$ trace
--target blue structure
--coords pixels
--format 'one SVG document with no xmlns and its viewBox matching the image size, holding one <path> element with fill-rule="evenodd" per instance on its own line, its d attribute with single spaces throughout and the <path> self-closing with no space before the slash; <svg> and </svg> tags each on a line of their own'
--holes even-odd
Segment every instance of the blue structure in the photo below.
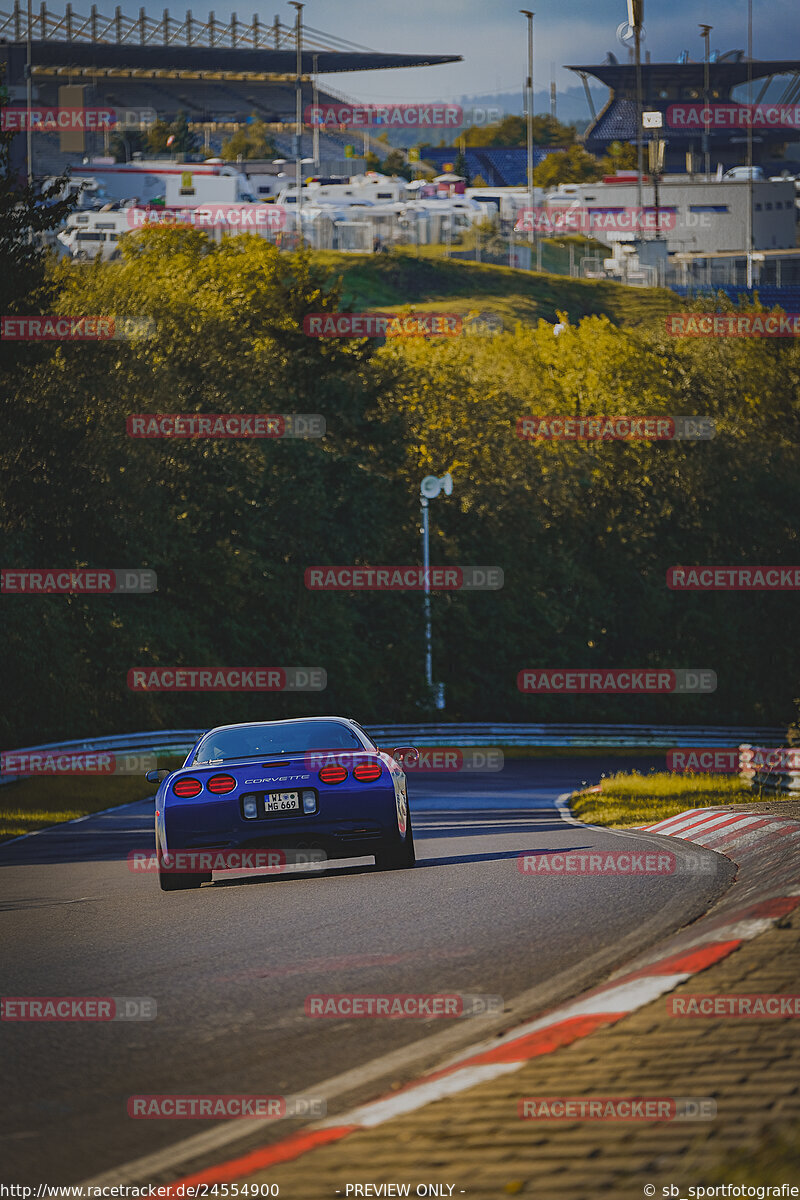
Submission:
<svg viewBox="0 0 800 1200">
<path fill-rule="evenodd" d="M 685 51 L 676 62 L 646 62 L 641 64 L 643 109 L 661 111 L 664 123 L 660 133 L 666 144 L 666 170 L 682 173 L 686 170 L 686 154 L 690 150 L 698 157 L 702 150 L 703 128 L 696 126 L 683 128 L 669 122 L 672 107 L 702 106 L 705 94 L 705 63 L 691 60 Z M 610 89 L 609 100 L 585 132 L 585 149 L 600 157 L 607 153 L 612 142 L 635 143 L 637 136 L 636 70 L 633 62 L 620 63 L 610 52 L 604 63 L 598 65 L 568 66 L 586 82 L 587 75 L 597 79 Z M 747 62 L 742 50 L 710 55 L 708 97 L 710 107 L 733 104 L 732 91 L 746 83 L 749 75 L 759 85 L 753 89 L 753 99 L 756 104 L 775 78 L 787 75 L 791 78 L 778 103 L 794 105 L 800 78 L 800 60 L 793 59 Z M 754 162 L 776 171 L 800 158 L 800 131 L 791 124 L 767 128 L 759 127 L 753 141 Z M 709 151 L 714 167 L 719 161 L 727 168 L 743 161 L 746 130 L 732 126 L 725 128 L 712 127 L 709 132 Z M 646 142 L 651 132 L 645 131 Z"/>
<path fill-rule="evenodd" d="M 744 286 L 715 284 L 709 285 L 696 283 L 688 285 L 669 284 L 671 290 L 681 296 L 689 298 L 699 295 L 714 295 L 721 292 L 734 303 L 752 301 L 756 296 L 763 306 L 770 309 L 778 305 L 786 312 L 800 312 L 800 285 L 788 285 L 784 286 L 764 285 L 749 289 Z"/>
<path fill-rule="evenodd" d="M 527 152 L 525 147 L 467 147 L 465 151 L 466 166 L 472 181 L 479 175 L 489 186 L 525 186 L 527 182 Z M 423 150 L 422 155 L 425 161 L 434 165 L 441 174 L 445 163 L 454 164 L 459 153 L 456 147 L 437 147 Z M 534 147 L 534 166 L 538 165 L 548 154 L 564 152 L 558 147 Z"/>
</svg>

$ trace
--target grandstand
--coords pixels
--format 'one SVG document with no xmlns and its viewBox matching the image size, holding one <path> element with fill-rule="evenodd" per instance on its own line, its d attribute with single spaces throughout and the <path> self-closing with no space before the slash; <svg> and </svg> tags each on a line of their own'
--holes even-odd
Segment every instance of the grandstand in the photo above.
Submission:
<svg viewBox="0 0 800 1200">
<path fill-rule="evenodd" d="M 491 187 L 522 186 L 527 185 L 527 149 L 523 147 L 467 147 L 464 152 L 466 168 L 471 180 L 479 176 Z M 425 147 L 421 155 L 426 162 L 431 163 L 440 173 L 446 164 L 454 164 L 460 151 L 457 147 Z M 538 165 L 548 154 L 563 152 L 557 147 L 534 147 L 534 166 Z"/>
<path fill-rule="evenodd" d="M 676 63 L 641 63 L 643 109 L 662 112 L 664 123 L 661 133 L 666 142 L 665 170 L 679 172 L 686 170 L 687 152 L 692 152 L 695 164 L 700 162 L 703 130 L 671 128 L 667 120 L 668 109 L 674 105 L 703 105 L 706 94 L 704 88 L 705 62 L 689 60 L 685 51 Z M 620 63 L 610 51 L 602 65 L 568 67 L 584 79 L 592 75 L 610 88 L 609 99 L 600 113 L 596 114 L 585 135 L 586 150 L 597 155 L 604 155 L 613 141 L 635 143 L 637 135 L 636 68 L 633 62 Z M 800 91 L 800 60 L 748 61 L 740 49 L 720 55 L 713 54 L 708 64 L 709 80 L 707 98 L 712 107 L 734 102 L 732 91 L 747 83 L 749 74 L 753 82 L 753 104 L 761 104 L 777 77 L 788 77 L 782 95 L 770 102 L 777 104 L 795 104 Z M 778 173 L 787 167 L 792 174 L 800 169 L 800 128 L 783 127 L 753 131 L 753 161 L 766 168 L 767 173 Z M 712 169 L 719 163 L 728 168 L 743 162 L 746 131 L 741 128 L 710 129 L 709 146 Z M 740 93 L 735 99 L 739 104 L 743 100 Z"/>
<path fill-rule="evenodd" d="M 296 30 L 277 19 L 265 26 L 256 14 L 247 24 L 234 15 L 225 23 L 210 15 L 204 22 L 188 11 L 179 19 L 165 10 L 161 19 L 149 18 L 141 8 L 137 17 L 126 17 L 118 6 L 113 17 L 101 15 L 93 3 L 89 16 L 78 15 L 67 2 L 63 15 L 52 12 L 43 0 L 31 19 L 33 100 L 42 107 L 58 107 L 62 86 L 81 87 L 81 105 L 131 109 L 154 109 L 159 118 L 171 122 L 182 110 L 196 127 L 204 127 L 206 149 L 216 149 L 223 136 L 255 114 L 269 125 L 281 154 L 294 153 Z M 301 37 L 303 108 L 312 103 L 314 81 L 327 74 L 426 66 L 461 61 L 461 55 L 382 53 L 304 25 Z M 24 102 L 27 25 L 27 10 L 16 0 L 12 11 L 0 12 L 0 58 L 12 103 Z M 346 143 L 362 144 L 361 131 L 320 132 L 320 156 L 326 159 L 342 159 Z M 40 133 L 34 150 L 39 156 L 47 145 L 47 171 L 56 169 L 75 155 L 64 154 L 62 163 L 55 162 L 57 140 Z M 317 95 L 321 104 L 350 99 L 317 82 Z M 85 134 L 87 153 L 102 151 L 103 134 Z M 311 154 L 311 133 L 307 131 L 302 148 L 303 157 Z"/>
</svg>

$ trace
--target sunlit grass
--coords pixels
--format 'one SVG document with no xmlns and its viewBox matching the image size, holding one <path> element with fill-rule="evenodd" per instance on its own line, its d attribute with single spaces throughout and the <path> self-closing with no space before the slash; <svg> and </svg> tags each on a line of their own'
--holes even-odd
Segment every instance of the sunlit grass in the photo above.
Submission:
<svg viewBox="0 0 800 1200">
<path fill-rule="evenodd" d="M 156 786 L 147 782 L 142 774 L 132 775 L 83 776 L 76 775 L 35 776 L 0 787 L 0 840 L 5 840 L 110 808 L 143 799 L 154 794 Z M 162 756 L 158 758 L 159 768 L 173 769 L 181 764 L 183 756 Z"/>
<path fill-rule="evenodd" d="M 666 772 L 640 773 L 616 773 L 603 779 L 601 791 L 578 796 L 571 801 L 571 810 L 577 818 L 591 824 L 615 826 L 635 826 L 651 823 L 693 808 L 751 802 L 760 798 L 758 794 L 742 783 L 737 775 L 707 774 L 681 774 Z"/>
</svg>

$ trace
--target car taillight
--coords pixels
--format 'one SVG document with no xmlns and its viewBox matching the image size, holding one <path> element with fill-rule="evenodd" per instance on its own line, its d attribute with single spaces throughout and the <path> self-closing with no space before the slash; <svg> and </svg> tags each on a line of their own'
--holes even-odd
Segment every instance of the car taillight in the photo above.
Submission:
<svg viewBox="0 0 800 1200">
<path fill-rule="evenodd" d="M 327 784 L 337 784 L 341 783 L 347 778 L 348 772 L 345 767 L 337 765 L 332 765 L 321 768 L 318 774 L 320 781 Z"/>
<path fill-rule="evenodd" d="M 216 774 L 206 781 L 206 789 L 213 794 L 218 795 L 226 794 L 230 792 L 237 786 L 237 782 L 235 778 L 228 774 Z"/>
<path fill-rule="evenodd" d="M 197 796 L 202 790 L 202 784 L 198 779 L 190 777 L 182 777 L 174 782 L 172 788 L 174 794 L 179 797 L 184 798 L 191 798 Z"/>
<path fill-rule="evenodd" d="M 353 770 L 353 777 L 360 782 L 374 782 L 379 779 L 382 773 L 382 766 L 376 762 L 365 762 L 357 765 Z"/>
</svg>

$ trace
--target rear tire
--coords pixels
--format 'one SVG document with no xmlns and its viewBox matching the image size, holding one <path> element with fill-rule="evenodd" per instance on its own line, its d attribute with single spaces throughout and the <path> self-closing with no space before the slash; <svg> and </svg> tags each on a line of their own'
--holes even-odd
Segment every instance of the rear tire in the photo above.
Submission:
<svg viewBox="0 0 800 1200">
<path fill-rule="evenodd" d="M 212 881 L 212 872 L 194 873 L 181 873 L 164 870 L 161 865 L 163 852 L 156 833 L 156 847 L 158 863 L 158 870 L 159 884 L 162 891 L 169 892 L 201 888 L 202 883 Z"/>
<path fill-rule="evenodd" d="M 412 868 L 416 861 L 415 849 L 410 812 L 408 810 L 406 836 L 401 842 L 398 838 L 384 843 L 379 851 L 375 855 L 375 865 L 378 870 L 399 870 Z"/>
</svg>

